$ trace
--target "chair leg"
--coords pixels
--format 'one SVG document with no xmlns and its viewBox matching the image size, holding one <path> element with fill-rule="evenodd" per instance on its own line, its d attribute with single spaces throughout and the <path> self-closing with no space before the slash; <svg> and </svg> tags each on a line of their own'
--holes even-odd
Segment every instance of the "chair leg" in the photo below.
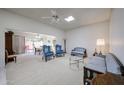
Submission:
<svg viewBox="0 0 124 93">
<path fill-rule="evenodd" d="M 55 55 L 53 55 L 53 60 L 55 57 Z"/>
<path fill-rule="evenodd" d="M 6 62 L 8 63 L 8 58 L 6 58 Z"/>
<path fill-rule="evenodd" d="M 15 62 L 16 64 L 16 60 L 17 60 L 15 56 Z"/>
<path fill-rule="evenodd" d="M 42 57 L 42 61 L 44 59 L 43 55 Z"/>
<path fill-rule="evenodd" d="M 47 57 L 45 57 L 45 61 L 47 62 Z"/>
</svg>

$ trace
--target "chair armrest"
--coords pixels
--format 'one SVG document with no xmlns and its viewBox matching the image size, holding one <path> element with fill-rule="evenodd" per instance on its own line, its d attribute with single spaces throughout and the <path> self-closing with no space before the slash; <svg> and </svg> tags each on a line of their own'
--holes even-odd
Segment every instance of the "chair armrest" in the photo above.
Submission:
<svg viewBox="0 0 124 93">
<path fill-rule="evenodd" d="M 73 48 L 71 51 L 75 51 Z"/>
</svg>

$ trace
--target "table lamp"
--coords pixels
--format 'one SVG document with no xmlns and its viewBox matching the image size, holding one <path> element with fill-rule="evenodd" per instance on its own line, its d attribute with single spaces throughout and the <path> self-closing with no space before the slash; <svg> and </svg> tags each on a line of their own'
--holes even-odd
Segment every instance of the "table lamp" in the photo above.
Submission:
<svg viewBox="0 0 124 93">
<path fill-rule="evenodd" d="M 104 39 L 97 39 L 97 43 L 96 43 L 97 45 L 100 49 L 100 51 L 99 55 L 102 55 L 102 48 L 105 44 L 105 43 Z"/>
</svg>

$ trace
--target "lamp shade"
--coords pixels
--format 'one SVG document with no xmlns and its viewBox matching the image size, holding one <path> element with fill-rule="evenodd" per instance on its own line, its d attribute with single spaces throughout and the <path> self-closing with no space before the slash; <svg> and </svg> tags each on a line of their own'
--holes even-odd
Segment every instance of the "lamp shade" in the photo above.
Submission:
<svg viewBox="0 0 124 93">
<path fill-rule="evenodd" d="M 104 39 L 97 39 L 97 44 L 96 42 L 97 46 L 104 46 L 105 44 L 105 43 Z"/>
</svg>

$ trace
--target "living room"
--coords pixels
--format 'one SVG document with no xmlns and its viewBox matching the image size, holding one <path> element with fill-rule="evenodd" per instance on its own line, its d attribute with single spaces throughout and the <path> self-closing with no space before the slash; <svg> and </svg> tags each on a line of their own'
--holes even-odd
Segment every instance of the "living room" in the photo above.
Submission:
<svg viewBox="0 0 124 93">
<path fill-rule="evenodd" d="M 86 49 L 87 53 L 87 57 L 84 61 L 93 56 L 94 52 L 100 53 L 99 52 L 101 51 L 104 56 L 108 53 L 113 53 L 119 59 L 122 64 L 124 64 L 123 51 L 124 44 L 123 43 L 123 25 L 124 21 L 123 19 L 124 13 L 124 9 L 120 9 L 100 8 L 94 8 L 86 9 L 88 8 L 72 9 L 61 9 L 63 8 L 58 9 L 54 8 L 44 9 L 41 8 L 37 9 L 28 9 L 22 8 L 24 9 L 9 8 L 11 9 L 0 9 L 0 23 L 1 21 L 0 29 L 1 27 L 0 36 L 0 52 L 1 50 L 0 57 L 0 68 L 9 70 L 7 76 L 3 76 L 1 80 L 1 84 L 7 84 L 6 78 L 7 80 L 9 76 L 10 75 L 12 76 L 8 79 L 11 80 L 8 84 L 39 84 L 43 85 L 56 84 L 62 85 L 61 84 L 68 84 L 72 85 L 74 84 L 78 85 L 83 84 L 83 68 L 81 64 L 81 70 L 77 71 L 79 70 L 75 67 L 77 66 L 72 67 L 75 71 L 76 72 L 67 69 L 69 65 L 69 58 L 72 51 L 75 47 L 81 47 Z M 35 72 L 36 68 L 40 65 L 40 61 L 46 68 L 49 67 L 48 72 L 51 72 L 48 74 L 46 74 L 46 77 L 41 77 L 43 79 L 42 80 L 39 78 L 42 82 L 45 78 L 47 82 L 43 82 L 39 83 L 36 79 L 37 78 L 33 77 L 29 79 L 30 76 L 38 75 L 39 77 L 39 74 L 31 73 L 29 74 L 31 75 L 25 76 L 30 73 L 22 73 L 25 75 L 22 78 L 26 77 L 27 79 L 21 82 L 17 81 L 21 78 L 14 78 L 14 75 L 9 74 L 12 68 L 16 67 L 18 66 L 15 66 L 20 64 L 18 60 L 25 61 L 21 59 L 25 56 L 18 57 L 17 55 L 17 63 L 12 62 L 8 64 L 5 65 L 5 38 L 4 33 L 10 31 L 8 30 L 19 32 L 23 32 L 43 34 L 52 36 L 56 37 L 56 44 L 58 44 L 62 46 L 62 50 L 66 53 L 64 57 L 60 57 L 47 61 L 47 64 L 44 60 L 42 63 L 42 56 L 40 55 L 36 55 L 35 57 L 31 55 L 29 59 L 31 60 L 35 59 L 39 62 L 36 66 L 34 71 L 34 69 L 31 70 Z M 60 23 L 50 23 L 49 19 L 43 19 L 40 17 L 47 17 L 51 16 L 51 10 L 56 11 L 61 19 Z M 97 40 L 101 38 L 104 42 L 102 49 L 98 47 Z M 75 19 L 71 22 L 67 22 L 63 19 L 67 17 L 68 17 L 71 16 Z M 54 77 L 57 73 L 59 76 L 59 71 L 63 73 L 60 77 L 56 78 Z M 52 71 L 56 71 L 57 70 L 53 68 L 60 68 L 60 70 L 51 75 Z M 56 64 L 51 68 L 50 69 L 52 63 L 56 63 L 57 62 L 62 64 Z M 52 82 L 48 77 L 50 77 L 54 78 Z M 60 79 L 64 78 L 61 83 L 58 79 Z M 34 82 L 29 82 L 33 80 L 34 79 L 32 78 L 35 78 Z M 69 76 L 70 77 L 75 77 L 70 80 Z M 66 44 L 65 46 L 64 40 L 66 40 Z M 47 73 L 47 71 L 42 73 L 43 74 Z M 41 74 L 42 70 L 41 72 L 36 72 Z M 18 73 L 14 72 L 12 73 L 16 73 L 15 76 Z M 26 70 L 26 68 L 23 70 L 22 71 Z M 33 63 L 32 65 L 34 65 L 34 61 Z M 20 66 L 18 67 L 22 67 L 24 66 Z M 19 70 L 20 72 L 20 68 L 18 68 Z M 38 13 L 41 12 L 41 14 Z M 15 71 L 15 69 L 12 70 Z M 37 20 L 40 19 L 39 21 Z M 5 74 L 4 72 L 3 75 Z"/>
</svg>

